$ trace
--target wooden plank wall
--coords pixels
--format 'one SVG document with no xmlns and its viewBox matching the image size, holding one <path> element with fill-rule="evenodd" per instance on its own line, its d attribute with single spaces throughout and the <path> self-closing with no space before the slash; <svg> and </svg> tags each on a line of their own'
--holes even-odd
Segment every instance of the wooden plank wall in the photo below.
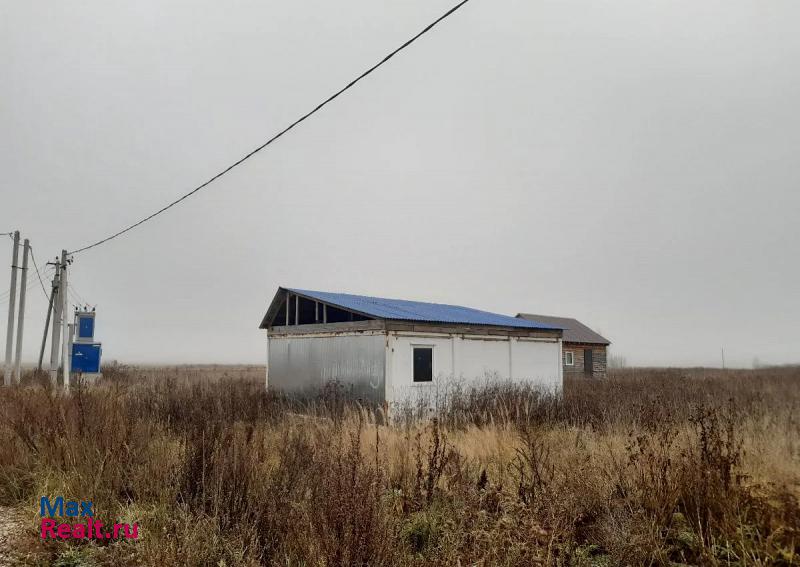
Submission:
<svg viewBox="0 0 800 567">
<path fill-rule="evenodd" d="M 607 372 L 607 347 L 602 345 L 590 345 L 571 343 L 563 343 L 564 361 L 564 373 L 565 377 L 577 377 L 584 376 L 584 349 L 592 348 L 593 353 L 593 371 L 592 376 L 598 378 L 605 377 Z M 574 366 L 566 366 L 566 351 L 570 351 L 574 353 Z"/>
</svg>

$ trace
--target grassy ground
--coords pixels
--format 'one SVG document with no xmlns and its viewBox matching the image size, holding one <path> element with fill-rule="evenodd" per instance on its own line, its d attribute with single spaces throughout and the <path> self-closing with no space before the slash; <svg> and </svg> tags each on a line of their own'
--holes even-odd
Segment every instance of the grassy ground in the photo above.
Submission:
<svg viewBox="0 0 800 567">
<path fill-rule="evenodd" d="M 263 391 L 263 369 L 256 367 L 115 368 L 108 369 L 102 386 L 63 397 L 35 384 L 0 391 L 0 504 L 22 515 L 23 532 L 14 543 L 30 564 L 85 565 L 621 565 L 800 565 L 800 368 L 749 371 L 625 370 L 604 381 L 568 383 L 562 399 L 543 398 L 532 391 L 504 384 L 479 390 L 455 392 L 436 420 L 397 419 L 387 426 L 386 415 L 356 406 L 334 388 L 301 403 L 284 400 Z M 41 542 L 37 537 L 39 496 L 93 500 L 98 519 L 139 523 L 139 540 L 110 543 Z"/>
</svg>

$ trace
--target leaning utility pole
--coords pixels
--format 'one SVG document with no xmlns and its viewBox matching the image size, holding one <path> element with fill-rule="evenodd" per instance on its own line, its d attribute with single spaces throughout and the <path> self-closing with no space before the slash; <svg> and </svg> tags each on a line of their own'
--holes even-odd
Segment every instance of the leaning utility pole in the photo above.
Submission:
<svg viewBox="0 0 800 567">
<path fill-rule="evenodd" d="M 63 381 L 63 388 L 65 393 L 69 393 L 70 365 L 69 336 L 68 321 L 69 314 L 68 291 L 68 284 L 67 251 L 62 249 L 62 260 L 63 258 L 61 277 L 61 296 L 62 301 L 61 310 L 62 336 L 62 359 Z"/>
<path fill-rule="evenodd" d="M 12 351 L 14 328 L 14 318 L 16 302 L 17 267 L 18 257 L 18 251 L 20 235 L 19 231 L 15 231 L 13 238 L 13 246 L 11 270 L 10 293 L 8 311 L 8 316 L 5 359 L 4 383 L 7 387 L 11 385 L 12 369 Z"/>
<path fill-rule="evenodd" d="M 52 327 L 51 344 L 50 370 L 51 386 L 57 387 L 57 382 L 59 355 L 60 321 L 61 323 L 61 308 L 63 304 L 61 279 L 62 267 L 66 262 L 66 255 L 62 254 L 61 260 L 57 262 L 55 280 L 55 289 L 54 306 Z"/>
<path fill-rule="evenodd" d="M 23 248 L 23 260 L 20 277 L 20 288 L 17 329 L 17 338 L 15 362 L 14 381 L 19 384 L 21 380 L 21 360 L 23 337 L 26 297 L 27 276 L 29 251 L 30 249 L 29 239 L 25 238 Z"/>
<path fill-rule="evenodd" d="M 57 277 L 58 269 L 56 269 L 56 273 L 53 278 L 47 313 L 46 320 L 38 362 L 37 370 L 40 371 L 42 370 L 44 352 L 45 350 L 47 336 L 54 304 L 54 300 L 57 293 L 58 280 Z"/>
</svg>

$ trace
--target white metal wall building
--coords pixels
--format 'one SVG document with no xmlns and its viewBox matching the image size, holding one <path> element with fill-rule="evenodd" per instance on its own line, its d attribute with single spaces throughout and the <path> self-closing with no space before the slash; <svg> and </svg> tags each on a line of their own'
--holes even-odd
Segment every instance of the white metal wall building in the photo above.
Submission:
<svg viewBox="0 0 800 567">
<path fill-rule="evenodd" d="M 506 380 L 531 383 L 547 392 L 560 392 L 563 376 L 560 328 L 550 325 L 458 306 L 285 288 L 279 288 L 261 324 L 268 337 L 267 386 L 287 392 L 315 391 L 329 381 L 336 381 L 352 389 L 353 394 L 371 402 L 394 404 L 442 395 L 452 386 L 482 385 L 488 380 Z"/>
</svg>

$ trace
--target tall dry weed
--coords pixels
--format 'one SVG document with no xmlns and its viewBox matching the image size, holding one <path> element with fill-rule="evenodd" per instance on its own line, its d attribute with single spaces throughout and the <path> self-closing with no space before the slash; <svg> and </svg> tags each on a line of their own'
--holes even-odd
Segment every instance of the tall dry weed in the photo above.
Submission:
<svg viewBox="0 0 800 567">
<path fill-rule="evenodd" d="M 92 500 L 105 519 L 139 519 L 143 540 L 125 544 L 36 544 L 44 561 L 78 557 L 94 564 L 281 565 L 439 565 L 748 564 L 798 564 L 800 537 L 800 443 L 800 372 L 796 369 L 716 372 L 701 370 L 627 370 L 602 381 L 568 382 L 562 396 L 544 395 L 532 388 L 501 383 L 451 391 L 432 420 L 424 408 L 411 408 L 391 425 L 377 408 L 364 407 L 337 384 L 301 399 L 289 399 L 265 390 L 259 380 L 241 379 L 243 372 L 216 368 L 230 377 L 223 379 L 199 368 L 140 369 L 115 366 L 97 387 L 77 387 L 66 397 L 30 375 L 23 386 L 0 390 L 0 503 L 28 510 L 33 534 L 36 498 L 45 494 Z"/>
</svg>

